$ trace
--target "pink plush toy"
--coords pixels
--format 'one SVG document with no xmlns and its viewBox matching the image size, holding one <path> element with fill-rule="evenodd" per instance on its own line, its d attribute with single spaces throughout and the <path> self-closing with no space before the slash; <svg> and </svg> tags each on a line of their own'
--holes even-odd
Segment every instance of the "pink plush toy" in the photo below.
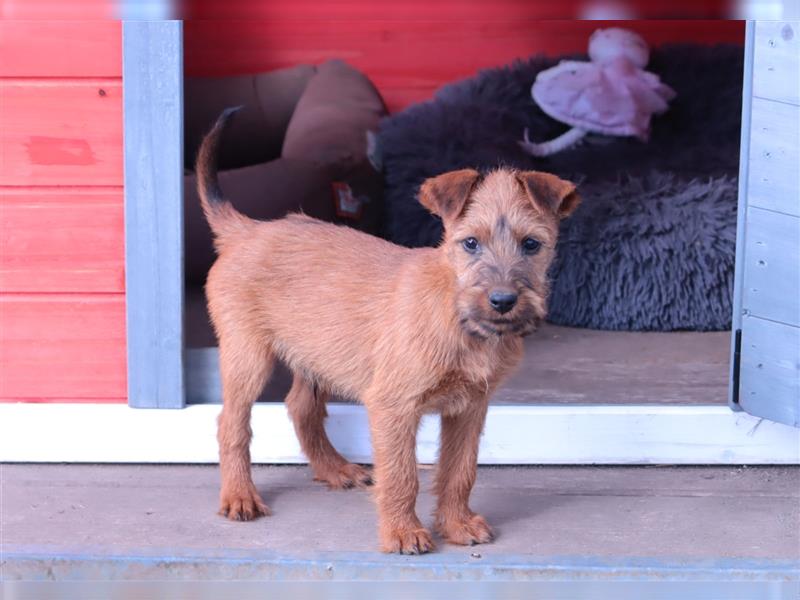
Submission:
<svg viewBox="0 0 800 600">
<path fill-rule="evenodd" d="M 530 141 L 528 131 L 524 130 L 524 140 L 519 142 L 525 151 L 535 156 L 546 156 L 570 147 L 590 132 L 619 136 L 635 136 L 644 142 L 649 138 L 651 116 L 668 110 L 668 101 L 675 97 L 675 92 L 656 75 L 643 69 L 649 61 L 649 49 L 643 38 L 630 30 L 618 28 L 596 30 L 589 40 L 589 56 L 592 62 L 562 61 L 556 66 L 539 73 L 531 89 L 533 98 L 546 114 L 573 127 L 555 139 L 538 144 Z"/>
</svg>

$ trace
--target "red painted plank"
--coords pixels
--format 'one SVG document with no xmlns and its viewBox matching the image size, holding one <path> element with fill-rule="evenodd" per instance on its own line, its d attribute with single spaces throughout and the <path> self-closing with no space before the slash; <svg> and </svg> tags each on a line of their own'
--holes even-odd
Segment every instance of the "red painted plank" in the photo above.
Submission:
<svg viewBox="0 0 800 600">
<path fill-rule="evenodd" d="M 118 79 L 75 81 L 46 80 L 36 81 L 0 79 L 0 158 L 0 185 L 32 186 L 41 185 L 122 185 L 123 165 L 122 110 L 122 94 L 121 83 Z"/>
<path fill-rule="evenodd" d="M 516 19 L 499 20 L 492 5 L 484 4 L 486 18 L 445 22 L 421 18 L 403 21 L 355 19 L 332 21 L 313 18 L 314 12 L 300 17 L 252 21 L 190 21 L 185 24 L 185 62 L 188 75 L 220 76 L 269 70 L 301 63 L 318 63 L 332 57 L 342 58 L 365 72 L 378 86 L 391 109 L 399 109 L 411 102 L 427 99 L 444 83 L 473 75 L 479 69 L 501 65 L 539 53 L 555 55 L 585 51 L 589 35 L 597 28 L 621 24 L 616 22 L 578 21 L 536 21 Z M 743 23 L 731 21 L 633 21 L 622 24 L 641 33 L 652 46 L 670 42 L 743 43 L 744 34 Z"/>
<path fill-rule="evenodd" d="M 122 77 L 121 24 L 117 21 L 15 21 L 0 21 L 0 77 Z"/>
<path fill-rule="evenodd" d="M 29 404 L 57 404 L 61 403 L 78 404 L 94 404 L 115 403 L 120 404 L 128 402 L 125 398 L 80 398 L 58 397 L 52 398 L 48 397 L 34 398 L 24 397 L 18 398 L 8 397 L 0 397 L 0 403 L 8 403 L 23 402 Z"/>
<path fill-rule="evenodd" d="M 0 22 L 0 115 L 0 187 L 0 218 L 0 356 L 0 401 L 126 402 L 124 263 L 124 232 L 122 194 L 121 23 L 105 21 L 58 21 L 57 17 L 88 18 L 107 16 L 114 4 L 107 0 L 54 3 L 41 0 L 5 1 L 0 7 L 4 20 Z M 10 20 L 6 18 L 45 18 L 44 22 Z M 28 292 L 71 292 L 67 294 L 32 294 Z"/>
<path fill-rule="evenodd" d="M 463 20 L 481 19 L 486 21 L 504 19 L 562 19 L 585 18 L 589 16 L 588 10 L 594 8 L 591 18 L 597 18 L 598 4 L 607 6 L 626 9 L 628 18 L 652 19 L 668 16 L 672 18 L 699 18 L 710 19 L 729 18 L 732 0 L 628 0 L 624 2 L 591 2 L 584 0 L 562 0 L 555 2 L 544 0 L 442 0 L 402 0 L 391 2 L 377 2 L 373 0 L 349 0 L 333 2 L 329 0 L 271 0 L 267 2 L 253 2 L 249 0 L 230 0 L 221 4 L 218 0 L 191 0 L 182 4 L 185 10 L 183 17 L 187 19 L 255 19 L 270 20 L 302 17 L 309 20 L 362 19 L 404 20 L 409 21 L 435 18 L 451 22 Z"/>
<path fill-rule="evenodd" d="M 124 294 L 94 295 L 30 295 L 0 294 L 0 398 L 7 400 L 38 399 L 124 400 L 126 396 L 125 310 Z"/>
<path fill-rule="evenodd" d="M 24 190 L 0 189 L 0 292 L 124 292 L 124 216 L 122 189 L 103 191 L 88 189 L 81 192 L 70 190 Z"/>
<path fill-rule="evenodd" d="M 578 0 L 562 0 L 558 2 L 540 2 L 528 0 L 495 0 L 490 6 L 483 0 L 402 0 L 391 2 L 376 2 L 372 0 L 352 0 L 332 2 L 325 0 L 271 0 L 267 2 L 251 2 L 247 0 L 233 0 L 225 3 L 224 7 L 214 0 L 191 0 L 186 3 L 187 10 L 184 16 L 187 20 L 240 19 L 271 21 L 301 18 L 308 21 L 358 20 L 413 21 L 428 19 L 438 19 L 453 22 L 479 19 L 512 19 L 535 18 L 541 19 L 570 18 L 577 10 Z"/>
<path fill-rule="evenodd" d="M 0 17 L 8 19 L 56 20 L 60 19 L 83 20 L 113 19 L 119 16 L 120 1 L 112 0 L 1 0 L 0 5 Z"/>
</svg>

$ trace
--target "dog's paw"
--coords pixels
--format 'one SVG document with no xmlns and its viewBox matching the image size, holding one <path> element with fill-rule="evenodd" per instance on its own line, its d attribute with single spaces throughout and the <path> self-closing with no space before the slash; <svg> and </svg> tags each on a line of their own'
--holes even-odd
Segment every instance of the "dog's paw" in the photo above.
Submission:
<svg viewBox="0 0 800 600">
<path fill-rule="evenodd" d="M 435 547 L 430 531 L 423 527 L 410 527 L 406 528 L 394 528 L 388 531 L 382 533 L 381 550 L 387 553 L 414 554 L 423 554 L 432 551 Z"/>
<path fill-rule="evenodd" d="M 494 534 L 491 528 L 483 517 L 474 513 L 473 515 L 465 519 L 459 520 L 452 519 L 438 522 L 436 528 L 439 534 L 449 543 L 460 545 L 471 545 L 491 542 L 494 538 Z"/>
<path fill-rule="evenodd" d="M 223 490 L 221 494 L 219 515 L 226 516 L 229 520 L 242 521 L 247 521 L 255 519 L 261 516 L 265 516 L 270 514 L 269 508 L 263 501 L 255 489 L 244 489 L 230 492 Z"/>
<path fill-rule="evenodd" d="M 355 487 L 362 488 L 372 485 L 373 481 L 369 470 L 361 466 L 350 463 L 345 463 L 341 465 L 325 471 L 317 472 L 314 479 L 327 484 L 330 489 L 350 489 Z"/>
</svg>

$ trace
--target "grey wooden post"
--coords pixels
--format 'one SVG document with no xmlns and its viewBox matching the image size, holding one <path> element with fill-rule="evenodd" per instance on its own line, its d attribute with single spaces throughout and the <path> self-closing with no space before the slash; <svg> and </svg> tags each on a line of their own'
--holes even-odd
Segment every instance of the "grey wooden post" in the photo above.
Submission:
<svg viewBox="0 0 800 600">
<path fill-rule="evenodd" d="M 183 325 L 183 132 L 182 113 L 183 101 L 182 80 L 183 74 L 182 23 L 178 21 L 124 21 L 123 26 L 123 53 L 125 230 L 127 326 L 128 402 L 130 406 L 144 408 L 182 408 L 185 401 L 183 361 L 184 344 Z"/>
<path fill-rule="evenodd" d="M 758 21 L 748 23 L 746 51 L 736 268 L 733 325 L 734 333 L 731 404 L 754 415 L 800 427 L 800 177 L 797 166 L 800 153 L 800 21 Z"/>
</svg>

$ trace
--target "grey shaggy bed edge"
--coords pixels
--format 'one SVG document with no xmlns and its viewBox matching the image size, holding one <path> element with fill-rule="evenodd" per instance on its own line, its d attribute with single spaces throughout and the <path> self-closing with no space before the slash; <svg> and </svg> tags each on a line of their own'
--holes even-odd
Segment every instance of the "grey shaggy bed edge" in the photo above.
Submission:
<svg viewBox="0 0 800 600">
<path fill-rule="evenodd" d="M 583 202 L 571 217 L 563 222 L 556 257 L 550 272 L 552 286 L 548 320 L 557 324 L 600 329 L 627 330 L 722 330 L 730 328 L 734 260 L 737 187 L 736 179 L 728 176 L 685 182 L 670 174 L 654 172 L 644 177 L 629 177 L 619 181 L 582 186 Z"/>
</svg>

